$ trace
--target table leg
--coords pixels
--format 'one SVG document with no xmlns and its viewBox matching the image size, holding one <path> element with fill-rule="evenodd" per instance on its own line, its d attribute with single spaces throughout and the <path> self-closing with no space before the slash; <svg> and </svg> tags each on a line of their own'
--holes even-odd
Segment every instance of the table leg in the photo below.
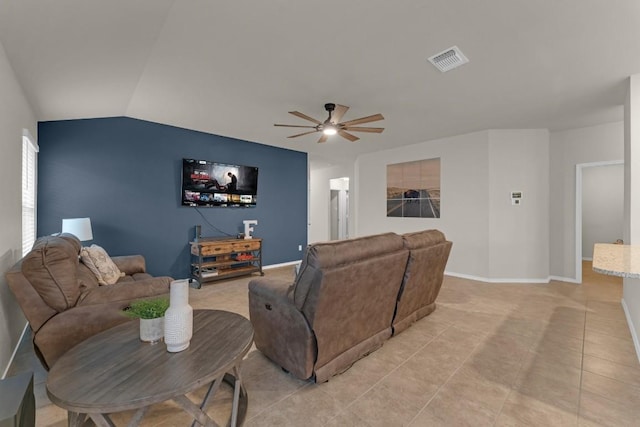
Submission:
<svg viewBox="0 0 640 427">
<path fill-rule="evenodd" d="M 213 397 L 218 390 L 223 381 L 233 387 L 234 391 L 231 416 L 227 422 L 227 426 L 235 427 L 243 423 L 246 415 L 248 404 L 248 398 L 240 377 L 240 366 L 233 367 L 233 374 L 229 373 L 225 373 L 222 377 L 216 378 L 211 384 L 202 402 L 199 407 L 185 396 L 179 396 L 172 398 L 183 410 L 191 415 L 195 419 L 190 427 L 195 427 L 197 424 L 218 426 L 206 413 L 206 408 Z"/>
<path fill-rule="evenodd" d="M 183 395 L 174 397 L 173 399 L 184 411 L 188 413 L 200 424 L 207 427 L 212 426 L 218 426 L 200 407 L 193 403 L 190 399 Z"/>
<path fill-rule="evenodd" d="M 204 410 L 209 403 L 211 399 L 215 394 L 218 390 L 223 381 L 224 377 L 224 373 L 222 375 L 214 380 L 210 386 L 202 402 L 201 403 L 200 408 Z"/>
<path fill-rule="evenodd" d="M 235 377 L 234 392 L 233 400 L 232 404 L 231 423 L 231 427 L 237 427 L 238 413 L 239 401 L 240 397 L 240 393 L 242 385 L 240 373 L 240 368 L 237 364 L 235 367 L 234 365 L 233 373 Z"/>
<path fill-rule="evenodd" d="M 88 414 L 89 416 L 96 425 L 98 427 L 115 427 L 115 425 L 108 416 L 107 414 L 93 413 L 92 414 Z"/>
<path fill-rule="evenodd" d="M 68 412 L 68 426 L 71 427 L 78 427 L 82 426 L 82 425 L 86 419 L 86 414 L 69 411 Z"/>
<path fill-rule="evenodd" d="M 214 380 L 210 385 L 200 405 L 200 410 L 204 411 L 210 400 L 215 394 L 218 390 L 224 378 L 224 374 Z M 190 427 L 195 427 L 197 422 L 195 418 Z"/>
<path fill-rule="evenodd" d="M 149 406 L 147 406 L 142 408 L 138 409 L 131 419 L 128 424 L 128 427 L 135 427 L 139 425 L 149 408 Z"/>
</svg>

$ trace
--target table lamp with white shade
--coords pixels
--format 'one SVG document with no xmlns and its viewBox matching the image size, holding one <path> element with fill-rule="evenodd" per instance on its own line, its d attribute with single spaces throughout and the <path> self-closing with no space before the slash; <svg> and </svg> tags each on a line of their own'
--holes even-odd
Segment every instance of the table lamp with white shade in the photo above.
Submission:
<svg viewBox="0 0 640 427">
<path fill-rule="evenodd" d="M 92 229 L 91 225 L 90 218 L 73 218 L 69 219 L 62 219 L 62 233 L 69 233 L 75 235 L 81 242 L 92 240 L 93 238 Z"/>
</svg>

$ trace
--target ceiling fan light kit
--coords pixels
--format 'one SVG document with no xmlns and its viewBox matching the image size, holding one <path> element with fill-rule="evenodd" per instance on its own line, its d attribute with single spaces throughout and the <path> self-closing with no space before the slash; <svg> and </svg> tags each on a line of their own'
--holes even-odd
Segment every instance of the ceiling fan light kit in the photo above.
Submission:
<svg viewBox="0 0 640 427">
<path fill-rule="evenodd" d="M 337 129 L 331 124 L 327 124 L 329 125 L 324 125 L 323 130 L 323 132 L 324 134 L 329 136 L 337 134 Z"/>
<path fill-rule="evenodd" d="M 381 133 L 385 128 L 373 127 L 357 127 L 356 125 L 382 120 L 385 118 L 381 114 L 377 114 L 349 121 L 341 122 L 342 118 L 350 107 L 332 103 L 328 103 L 324 106 L 328 114 L 328 118 L 322 122 L 297 111 L 290 111 L 289 113 L 305 120 L 315 123 L 315 126 L 305 125 L 296 125 L 274 124 L 274 126 L 285 127 L 307 128 L 312 130 L 290 136 L 287 138 L 293 138 L 318 132 L 322 132 L 322 135 L 317 143 L 325 142 L 329 136 L 337 134 L 346 139 L 352 142 L 359 140 L 359 138 L 349 132 L 355 132 Z"/>
</svg>

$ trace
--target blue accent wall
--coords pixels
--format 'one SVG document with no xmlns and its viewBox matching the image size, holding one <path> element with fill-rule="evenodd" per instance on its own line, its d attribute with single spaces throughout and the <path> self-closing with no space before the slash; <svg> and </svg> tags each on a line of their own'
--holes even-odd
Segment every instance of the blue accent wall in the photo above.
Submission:
<svg viewBox="0 0 640 427">
<path fill-rule="evenodd" d="M 243 220 L 258 219 L 253 236 L 263 238 L 263 265 L 270 265 L 298 260 L 301 256 L 297 245 L 307 245 L 307 154 L 300 152 L 124 117 L 44 122 L 39 123 L 38 132 L 39 153 L 38 160 L 38 236 L 61 232 L 62 218 L 91 217 L 94 239 L 84 245 L 95 243 L 105 248 L 110 255 L 143 254 L 146 259 L 148 272 L 154 275 L 167 275 L 177 278 L 188 278 L 190 261 L 188 242 L 193 241 L 196 223 L 201 225 L 203 238 L 225 235 L 207 225 L 205 220 L 224 232 L 235 236 L 244 231 Z M 259 167 L 257 207 L 253 208 L 194 208 L 181 206 L 181 170 L 183 157 L 224 163 Z"/>
</svg>

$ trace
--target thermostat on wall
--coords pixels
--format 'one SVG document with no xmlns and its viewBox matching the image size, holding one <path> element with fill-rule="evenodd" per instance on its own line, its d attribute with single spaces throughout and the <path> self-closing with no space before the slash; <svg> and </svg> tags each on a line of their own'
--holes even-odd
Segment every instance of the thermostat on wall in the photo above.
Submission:
<svg viewBox="0 0 640 427">
<path fill-rule="evenodd" d="M 512 192 L 511 193 L 511 204 L 514 205 L 520 205 L 523 196 L 521 191 L 514 191 Z"/>
</svg>

